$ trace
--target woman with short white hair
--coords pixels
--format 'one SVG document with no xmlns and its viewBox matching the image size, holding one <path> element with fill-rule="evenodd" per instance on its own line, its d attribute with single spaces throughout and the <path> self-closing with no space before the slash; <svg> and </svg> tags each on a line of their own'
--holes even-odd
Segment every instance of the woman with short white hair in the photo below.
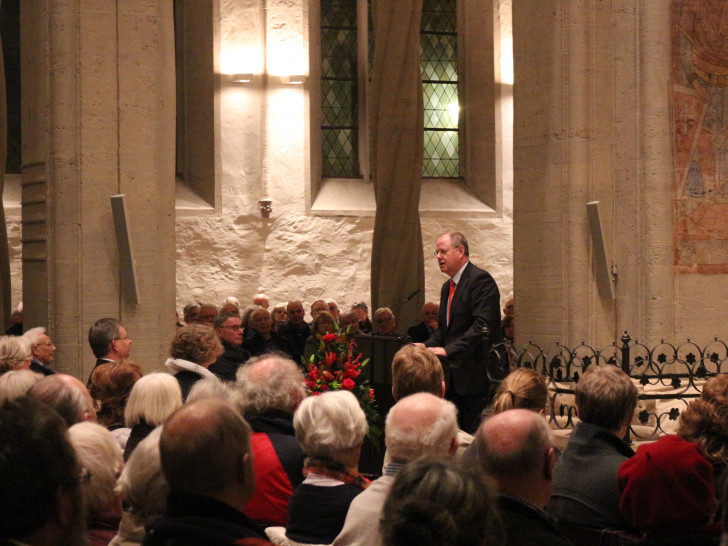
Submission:
<svg viewBox="0 0 728 546">
<path fill-rule="evenodd" d="M 361 449 L 367 429 L 366 417 L 355 396 L 347 391 L 335 391 L 305 398 L 294 414 L 294 425 L 296 437 L 308 457 L 304 464 L 304 481 L 294 492 L 289 502 L 286 538 L 297 542 L 313 544 L 331 544 L 342 529 L 350 503 L 368 484 L 357 472 Z"/>
<path fill-rule="evenodd" d="M 140 378 L 134 385 L 129 396 L 124 413 L 125 425 L 132 429 L 123 454 L 125 462 L 139 443 L 143 439 L 153 430 L 164 422 L 175 410 L 183 405 L 181 388 L 174 376 L 164 373 L 151 373 Z"/>
<path fill-rule="evenodd" d="M 116 481 L 123 468 L 122 452 L 113 434 L 104 427 L 96 423 L 82 422 L 70 427 L 68 433 L 80 465 L 86 470 L 83 485 L 86 499 L 87 513 L 87 529 L 90 541 L 93 545 L 107 544 L 116 535 L 121 517 L 122 507 L 121 496 L 115 491 Z"/>
<path fill-rule="evenodd" d="M 0 375 L 0 403 L 7 401 L 16 399 L 26 395 L 30 390 L 43 376 L 28 370 L 13 370 Z"/>
</svg>

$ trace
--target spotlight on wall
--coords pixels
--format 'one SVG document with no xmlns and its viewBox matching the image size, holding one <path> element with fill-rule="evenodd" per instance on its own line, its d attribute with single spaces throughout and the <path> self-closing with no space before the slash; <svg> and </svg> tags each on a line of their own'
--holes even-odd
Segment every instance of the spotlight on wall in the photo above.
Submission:
<svg viewBox="0 0 728 546">
<path fill-rule="evenodd" d="M 248 83 L 252 81 L 254 76 L 253 74 L 249 74 L 232 74 L 229 76 L 231 83 Z"/>
<path fill-rule="evenodd" d="M 285 84 L 300 85 L 305 83 L 307 79 L 307 75 L 289 75 L 287 76 L 281 76 L 280 79 L 281 83 Z"/>
<path fill-rule="evenodd" d="M 263 198 L 258 201 L 260 211 L 261 213 L 261 217 L 265 218 L 269 218 L 272 212 L 272 206 L 273 200 L 269 198 Z"/>
</svg>

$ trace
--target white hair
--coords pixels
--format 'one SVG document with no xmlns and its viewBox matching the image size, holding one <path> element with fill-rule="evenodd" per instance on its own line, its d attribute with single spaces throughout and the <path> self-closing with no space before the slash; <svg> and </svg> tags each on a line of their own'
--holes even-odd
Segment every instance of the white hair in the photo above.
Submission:
<svg viewBox="0 0 728 546">
<path fill-rule="evenodd" d="M 31 359 L 31 347 L 28 339 L 21 336 L 0 336 L 0 374 L 15 369 L 19 369 L 22 364 Z"/>
<path fill-rule="evenodd" d="M 422 420 L 418 421 L 397 420 L 392 417 L 399 411 L 402 411 L 402 403 L 406 403 L 408 397 L 403 398 L 389 411 L 385 423 L 385 443 L 392 459 L 401 462 L 408 462 L 421 456 L 436 457 L 443 457 L 447 455 L 452 444 L 452 440 L 457 437 L 458 428 L 457 421 L 457 408 L 450 402 L 426 393 L 419 393 L 412 396 L 426 396 L 432 398 L 431 403 L 439 405 L 439 411 L 436 417 L 431 421 Z"/>
<path fill-rule="evenodd" d="M 251 359 L 238 369 L 236 376 L 236 382 L 233 388 L 233 400 L 243 414 L 257 413 L 269 409 L 276 409 L 292 413 L 298 405 L 306 396 L 306 390 L 301 370 L 291 359 L 274 355 L 263 355 L 256 359 Z M 274 360 L 276 365 L 271 368 L 269 373 L 263 374 L 252 373 L 259 362 Z"/>
<path fill-rule="evenodd" d="M 226 401 L 230 401 L 231 395 L 230 387 L 216 376 L 212 375 L 201 379 L 195 382 L 189 392 L 186 402 L 187 403 L 202 399 L 210 398 L 214 398 Z"/>
<path fill-rule="evenodd" d="M 46 334 L 46 327 L 35 327 L 28 330 L 24 333 L 22 337 L 26 339 L 30 343 L 31 347 L 41 342 L 41 336 Z"/>
<path fill-rule="evenodd" d="M 69 438 L 75 450 L 80 465 L 87 469 L 91 477 L 85 488 L 88 512 L 92 514 L 100 514 L 114 509 L 114 504 L 118 499 L 115 487 L 118 474 L 123 467 L 123 455 L 118 443 L 112 433 L 104 427 L 95 423 L 83 422 L 74 425 L 68 429 Z"/>
<path fill-rule="evenodd" d="M 183 404 L 181 390 L 178 382 L 172 375 L 165 373 L 152 373 L 142 377 L 134 384 L 125 408 L 125 425 L 130 428 L 143 421 L 152 426 L 157 426 L 163 423 L 167 417 Z"/>
<path fill-rule="evenodd" d="M 28 392 L 43 376 L 35 373 L 30 370 L 13 370 L 1 375 L 0 376 L 0 404 L 6 401 L 14 400 L 27 394 Z"/>
<path fill-rule="evenodd" d="M 336 458 L 337 454 L 356 447 L 362 443 L 368 427 L 365 414 L 355 396 L 350 391 L 331 391 L 315 396 L 311 396 L 303 400 L 294 415 L 295 435 L 305 453 L 311 456 L 319 456 L 331 458 Z"/>
<path fill-rule="evenodd" d="M 161 468 L 159 444 L 163 426 L 159 426 L 140 442 L 129 458 L 117 483 L 116 490 L 130 507 L 131 512 L 140 525 L 144 525 L 144 521 L 148 516 L 161 514 L 166 506 L 166 499 L 169 488 Z"/>
</svg>

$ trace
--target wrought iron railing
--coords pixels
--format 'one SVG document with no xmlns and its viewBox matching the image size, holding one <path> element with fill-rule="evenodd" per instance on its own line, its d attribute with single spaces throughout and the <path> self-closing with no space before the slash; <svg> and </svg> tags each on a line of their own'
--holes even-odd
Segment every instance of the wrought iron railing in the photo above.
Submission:
<svg viewBox="0 0 728 546">
<path fill-rule="evenodd" d="M 489 373 L 493 380 L 500 381 L 513 369 L 520 367 L 533 368 L 549 378 L 550 396 L 548 408 L 551 424 L 559 429 L 573 428 L 576 415 L 573 399 L 575 384 L 587 368 L 594 365 L 618 365 L 641 386 L 636 418 L 630 428 L 630 434 L 636 439 L 651 439 L 674 430 L 680 412 L 691 400 L 700 396 L 703 384 L 709 377 L 728 371 L 728 345 L 717 338 L 701 347 L 689 339 L 678 346 L 663 340 L 652 348 L 631 338 L 626 330 L 620 340 L 598 350 L 584 342 L 571 349 L 557 342 L 552 345 L 542 347 L 531 340 L 520 348 L 505 342 L 494 347 Z"/>
</svg>

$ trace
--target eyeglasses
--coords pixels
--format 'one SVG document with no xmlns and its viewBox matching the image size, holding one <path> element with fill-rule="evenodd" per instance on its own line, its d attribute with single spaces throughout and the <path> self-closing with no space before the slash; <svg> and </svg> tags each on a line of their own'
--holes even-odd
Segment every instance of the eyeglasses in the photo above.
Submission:
<svg viewBox="0 0 728 546">
<path fill-rule="evenodd" d="M 240 325 L 228 325 L 226 326 L 222 326 L 222 328 L 225 328 L 235 330 L 242 330 L 244 326 Z"/>
<path fill-rule="evenodd" d="M 434 251 L 434 253 L 435 257 L 439 257 L 441 255 L 446 255 L 453 250 L 461 247 L 453 247 L 453 248 L 446 250 L 438 249 Z"/>
<path fill-rule="evenodd" d="M 128 335 L 126 336 L 121 337 L 117 338 L 114 338 L 115 341 L 122 340 L 131 340 L 131 339 Z"/>
<path fill-rule="evenodd" d="M 393 316 L 389 316 L 387 317 L 380 317 L 375 320 L 375 322 L 380 323 L 386 323 L 391 322 L 394 318 Z"/>
<path fill-rule="evenodd" d="M 51 342 L 38 342 L 40 343 L 36 343 L 35 346 L 42 346 L 55 347 L 55 345 Z"/>
</svg>

